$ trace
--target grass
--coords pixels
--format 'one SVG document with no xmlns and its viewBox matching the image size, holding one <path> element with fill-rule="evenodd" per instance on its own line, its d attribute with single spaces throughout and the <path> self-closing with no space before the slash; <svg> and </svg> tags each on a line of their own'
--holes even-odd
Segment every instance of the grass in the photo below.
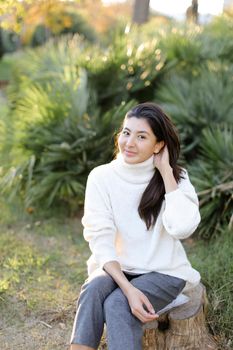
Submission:
<svg viewBox="0 0 233 350">
<path fill-rule="evenodd" d="M 221 344 L 221 349 L 233 349 L 233 316 L 232 314 L 233 308 L 233 234 L 229 229 L 224 229 L 218 237 L 207 242 L 201 241 L 196 242 L 187 248 L 188 254 L 193 266 L 201 273 L 203 284 L 206 286 L 209 303 L 208 310 L 208 324 L 219 344 Z"/>
<path fill-rule="evenodd" d="M 80 219 L 67 219 L 63 216 L 56 218 L 52 217 L 42 220 L 38 220 L 19 210 L 15 212 L 14 207 L 8 207 L 3 203 L 1 206 L 0 259 L 1 270 L 0 275 L 0 311 L 1 315 L 0 328 L 0 341 L 2 350 L 13 349 L 38 349 L 42 350 L 49 349 L 66 349 L 68 343 L 75 311 L 75 305 L 80 287 L 86 276 L 86 261 L 89 254 L 87 243 L 82 239 Z M 13 221 L 9 219 L 14 217 Z"/>
<path fill-rule="evenodd" d="M 0 276 L 0 341 L 2 350 L 21 350 L 38 349 L 42 350 L 51 349 L 58 350 L 67 349 L 75 311 L 75 305 L 81 285 L 86 277 L 86 261 L 89 255 L 88 245 L 83 239 L 80 218 L 67 218 L 64 211 L 46 212 L 41 211 L 30 214 L 21 210 L 22 206 L 18 203 L 7 205 L 5 201 L 0 201 L 0 208 L 1 215 L 0 222 L 0 263 L 1 267 Z M 198 241 L 192 239 L 185 244 L 188 255 L 194 267 L 201 272 L 203 282 L 207 288 L 209 302 L 208 323 L 221 349 L 232 349 L 233 323 L 232 311 L 233 307 L 233 235 L 226 229 L 217 239 L 209 242 Z"/>
</svg>

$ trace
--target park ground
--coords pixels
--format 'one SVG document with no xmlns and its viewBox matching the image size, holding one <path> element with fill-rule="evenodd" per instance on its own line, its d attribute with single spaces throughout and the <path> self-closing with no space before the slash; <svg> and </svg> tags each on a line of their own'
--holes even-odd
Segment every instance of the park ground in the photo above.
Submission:
<svg viewBox="0 0 233 350">
<path fill-rule="evenodd" d="M 61 210 L 39 213 L 35 212 L 31 213 L 23 212 L 21 207 L 16 204 L 9 205 L 1 200 L 0 209 L 1 214 L 0 225 L 0 259 L 1 269 L 0 300 L 0 338 L 1 350 L 45 350 L 49 349 L 58 350 L 68 349 L 69 340 L 75 313 L 75 306 L 81 285 L 86 277 L 86 261 L 89 255 L 89 248 L 82 235 L 81 212 L 74 217 L 67 217 L 65 211 Z M 199 261 L 200 255 L 198 244 L 191 238 L 185 244 L 192 260 Z M 215 335 L 216 340 L 222 341 L 221 337 Z M 211 318 L 209 321 L 211 326 Z"/>
<path fill-rule="evenodd" d="M 86 266 L 85 262 L 89 254 L 87 244 L 83 241 L 80 218 L 65 219 L 62 215 L 58 218 L 49 217 L 42 220 L 34 220 L 33 215 L 18 213 L 13 215 L 12 208 L 7 212 L 6 206 L 2 202 L 1 209 L 0 248 L 1 253 L 0 258 L 1 269 L 0 300 L 0 338 L 1 350 L 44 350 L 48 349 L 59 350 L 68 348 L 69 339 L 73 320 L 75 313 L 75 305 L 80 286 L 86 276 Z"/>
</svg>

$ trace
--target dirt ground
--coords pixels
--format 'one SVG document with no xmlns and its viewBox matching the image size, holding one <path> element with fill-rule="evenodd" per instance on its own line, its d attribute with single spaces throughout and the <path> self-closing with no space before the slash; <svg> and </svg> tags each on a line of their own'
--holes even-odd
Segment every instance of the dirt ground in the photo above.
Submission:
<svg viewBox="0 0 233 350">
<path fill-rule="evenodd" d="M 57 350 L 68 349 L 69 340 L 69 336 L 71 332 L 71 327 L 66 325 L 65 323 L 61 323 L 53 324 L 50 328 L 42 323 L 42 321 L 30 319 L 25 320 L 23 325 L 19 327 L 12 327 L 6 328 L 1 330 L 0 340 L 1 348 L 3 350 Z"/>
<path fill-rule="evenodd" d="M 79 220 L 74 220 L 64 223 L 59 220 L 50 220 L 46 222 L 25 224 L 27 223 L 1 225 L 0 236 L 0 350 L 67 350 L 71 333 L 72 325 L 75 314 L 76 302 L 81 285 L 84 280 L 86 272 L 85 262 L 89 253 L 86 245 L 81 237 Z M 5 280 L 7 282 L 5 290 L 1 289 Z"/>
</svg>

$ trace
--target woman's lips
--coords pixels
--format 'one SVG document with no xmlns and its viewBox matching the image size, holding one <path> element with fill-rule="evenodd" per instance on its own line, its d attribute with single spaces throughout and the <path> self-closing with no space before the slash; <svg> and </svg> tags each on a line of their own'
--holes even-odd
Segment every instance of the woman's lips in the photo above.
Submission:
<svg viewBox="0 0 233 350">
<path fill-rule="evenodd" d="M 132 152 L 132 151 L 125 150 L 124 152 L 127 156 L 131 156 L 131 157 L 136 155 L 136 152 Z"/>
</svg>

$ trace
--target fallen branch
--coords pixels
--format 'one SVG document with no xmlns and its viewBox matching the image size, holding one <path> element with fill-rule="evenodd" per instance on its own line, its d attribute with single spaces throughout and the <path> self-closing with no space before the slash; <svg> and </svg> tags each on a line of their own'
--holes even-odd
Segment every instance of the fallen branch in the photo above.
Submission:
<svg viewBox="0 0 233 350">
<path fill-rule="evenodd" d="M 52 326 L 43 321 L 39 321 L 39 323 L 40 323 L 48 328 L 52 329 Z"/>
<path fill-rule="evenodd" d="M 221 192 L 230 191 L 228 190 L 233 190 L 233 181 L 231 181 L 229 182 L 220 184 L 213 187 L 209 189 L 208 189 L 198 192 L 198 196 L 206 195 L 207 194 L 211 194 L 211 195 L 215 193 L 218 189 Z"/>
</svg>

